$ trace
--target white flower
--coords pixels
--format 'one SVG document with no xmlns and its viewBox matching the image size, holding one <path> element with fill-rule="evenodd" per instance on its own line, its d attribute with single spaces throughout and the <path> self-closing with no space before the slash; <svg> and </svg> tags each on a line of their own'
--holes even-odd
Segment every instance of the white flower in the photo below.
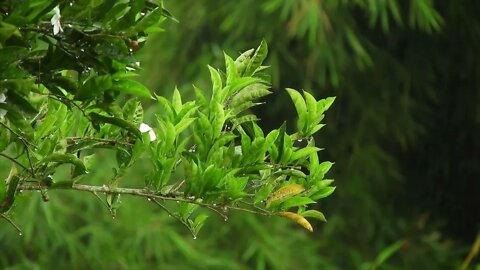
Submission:
<svg viewBox="0 0 480 270">
<path fill-rule="evenodd" d="M 0 93 L 0 103 L 6 103 L 5 100 L 6 102 L 6 97 L 4 93 Z M 7 111 L 3 109 L 0 109 L 0 119 L 4 117 Z"/>
<path fill-rule="evenodd" d="M 56 35 L 60 32 L 63 32 L 63 28 L 61 26 L 60 20 L 61 18 L 60 11 L 58 6 L 57 5 L 54 9 L 55 13 L 53 17 L 51 19 L 51 23 L 53 27 L 53 34 Z"/>
<path fill-rule="evenodd" d="M 147 132 L 149 133 L 150 141 L 152 141 L 156 140 L 156 135 L 152 128 L 148 125 L 142 122 L 139 129 L 141 133 L 145 133 Z"/>
</svg>

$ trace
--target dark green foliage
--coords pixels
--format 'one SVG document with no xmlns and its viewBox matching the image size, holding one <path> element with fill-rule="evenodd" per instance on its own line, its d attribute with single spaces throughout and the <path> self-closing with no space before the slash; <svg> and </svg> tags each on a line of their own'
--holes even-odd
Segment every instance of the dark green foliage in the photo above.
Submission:
<svg viewBox="0 0 480 270">
<path fill-rule="evenodd" d="M 329 218 L 321 239 L 322 247 L 319 252 L 323 258 L 341 269 L 357 269 L 365 262 L 373 262 L 381 251 L 401 239 L 406 240 L 403 247 L 380 266 L 386 269 L 444 269 L 457 267 L 477 233 L 480 222 L 477 208 L 480 189 L 477 179 L 479 172 L 478 119 L 479 92 L 476 81 L 479 32 L 478 5 L 475 1 L 445 3 L 441 1 L 288 1 L 268 0 L 261 3 L 254 1 L 229 2 L 219 5 L 215 0 L 196 3 L 171 3 L 169 7 L 181 23 L 170 25 L 174 30 L 156 40 L 165 53 L 156 57 L 155 63 L 175 61 L 177 65 L 168 73 L 158 64 L 153 67 L 156 78 L 165 74 L 172 77 L 161 81 L 163 86 L 198 80 L 197 85 L 201 85 L 204 77 L 192 63 L 218 58 L 221 53 L 218 48 L 233 52 L 255 45 L 263 37 L 270 45 L 267 63 L 272 66 L 273 91 L 293 85 L 317 90 L 313 96 L 336 95 L 337 99 L 332 114 L 325 122 L 329 128 L 316 141 L 335 149 L 324 156 L 346 166 L 337 166 L 333 173 L 339 187 L 333 200 L 327 200 L 325 206 L 340 215 Z M 296 114 L 289 104 L 288 95 L 280 95 L 267 99 L 270 105 L 267 110 L 255 110 L 263 125 L 272 129 Z M 166 46 L 166 40 L 185 44 L 181 48 Z M 159 89 L 165 89 L 148 78 L 147 84 Z"/>
<path fill-rule="evenodd" d="M 176 87 L 171 99 L 151 94 L 147 87 L 130 77 L 137 76 L 140 65 L 132 54 L 147 40 L 149 34 L 161 31 L 160 24 L 167 18 L 177 21 L 160 3 L 137 1 L 91 1 L 65 2 L 44 0 L 19 2 L 1 2 L 0 54 L 1 58 L 0 80 L 1 168 L 10 172 L 0 188 L 0 214 L 3 219 L 23 234 L 12 218 L 23 209 L 37 206 L 33 196 L 24 201 L 23 192 L 38 191 L 44 203 L 50 201 L 49 192 L 62 189 L 93 194 L 104 204 L 115 220 L 124 195 L 139 196 L 157 206 L 188 229 L 195 239 L 209 216 L 200 208 L 209 209 L 226 220 L 231 211 L 243 211 L 259 215 L 287 217 L 312 232 L 314 228 L 305 217 L 325 220 L 324 214 L 316 210 L 306 211 L 307 206 L 318 203 L 312 198 L 324 198 L 333 192 L 332 181 L 322 179 L 329 168 L 319 164 L 313 135 L 320 129 L 324 111 L 332 104 L 333 98 L 318 101 L 304 92 L 309 107 L 299 109 L 299 116 L 305 123 L 300 131 L 290 132 L 284 124 L 266 134 L 257 123 L 258 119 L 250 109 L 261 104 L 259 100 L 270 93 L 270 79 L 263 64 L 268 52 L 266 41 L 262 41 L 257 49 L 245 52 L 234 60 L 225 53 L 225 72 L 209 66 L 212 91 L 196 90 L 197 100 L 185 101 Z M 140 99 L 157 100 L 154 128 L 144 123 L 144 111 Z M 23 263 L 18 250 L 2 248 L 1 263 L 5 267 Z M 69 244 L 64 258 L 82 255 L 83 236 Z M 31 218 L 25 232 L 25 241 L 35 240 L 33 215 L 30 211 Z M 61 230 L 61 222 L 53 223 L 50 213 L 46 221 L 50 230 Z M 65 209 L 72 214 L 82 213 L 81 204 L 73 207 L 73 202 Z M 95 220 L 79 218 L 73 224 L 89 223 Z M 294 145 L 298 141 L 308 141 L 307 145 Z M 288 89 L 291 95 L 298 96 L 296 90 Z M 179 237 L 174 229 L 169 236 Z M 279 264 L 270 256 L 269 263 Z"/>
</svg>

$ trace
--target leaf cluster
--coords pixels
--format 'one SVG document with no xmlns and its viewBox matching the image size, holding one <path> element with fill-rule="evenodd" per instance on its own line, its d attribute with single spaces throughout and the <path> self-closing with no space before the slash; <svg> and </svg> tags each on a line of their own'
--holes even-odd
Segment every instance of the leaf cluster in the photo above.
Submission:
<svg viewBox="0 0 480 270">
<path fill-rule="evenodd" d="M 280 215 L 296 222 L 310 231 L 314 230 L 304 217 L 315 218 L 325 221 L 323 214 L 315 210 L 307 210 L 307 206 L 331 194 L 335 188 L 330 186 L 333 181 L 323 179 L 333 163 L 327 162 L 319 163 L 313 135 L 322 127 L 323 114 L 333 102 L 333 98 L 316 101 L 312 95 L 304 92 L 305 100 L 296 90 L 288 89 L 299 115 L 298 133 L 288 134 L 284 125 L 265 134 L 257 123 L 257 117 L 249 112 L 252 107 L 261 104 L 260 99 L 271 93 L 269 77 L 265 72 L 267 66 L 262 65 L 269 51 L 264 41 L 258 48 L 246 51 L 234 60 L 225 53 L 225 72 L 209 67 L 212 86 L 209 92 L 195 87 L 196 100 L 184 102 L 180 91 L 176 89 L 170 99 L 157 95 L 153 96 L 145 86 L 132 78 L 138 74 L 139 66 L 132 53 L 147 40 L 148 34 L 161 31 L 160 25 L 166 17 L 175 20 L 161 5 L 148 1 L 90 1 L 65 3 L 45 0 L 25 3 L 3 2 L 0 7 L 3 11 L 0 21 L 0 94 L 6 96 L 0 105 L 5 114 L 0 118 L 0 155 L 11 163 L 10 177 L 0 183 L 0 209 L 3 216 L 10 212 L 20 190 L 40 190 L 44 201 L 50 200 L 46 191 L 56 189 L 70 189 L 105 193 L 104 203 L 114 217 L 120 202 L 120 194 L 128 194 L 146 197 L 177 219 L 196 235 L 208 216 L 195 213 L 199 205 L 208 208 L 223 216 L 230 210 L 240 210 L 266 215 Z M 113 168 L 113 177 L 105 180 L 102 186 L 89 186 L 88 179 L 93 160 L 98 157 L 99 148 L 115 152 L 117 164 Z M 122 183 L 126 172 L 135 164 L 145 160 L 150 161 L 151 169 L 144 182 L 136 181 L 136 189 L 123 188 Z M 141 98 L 155 99 L 162 112 L 156 116 L 156 125 L 144 132 L 144 114 Z M 65 180 L 56 178 L 56 173 L 65 165 L 71 170 Z M 51 32 L 54 23 L 63 25 L 60 32 Z M 165 201 L 178 201 L 178 206 L 165 205 Z M 307 141 L 305 146 L 296 146 L 295 141 Z"/>
</svg>

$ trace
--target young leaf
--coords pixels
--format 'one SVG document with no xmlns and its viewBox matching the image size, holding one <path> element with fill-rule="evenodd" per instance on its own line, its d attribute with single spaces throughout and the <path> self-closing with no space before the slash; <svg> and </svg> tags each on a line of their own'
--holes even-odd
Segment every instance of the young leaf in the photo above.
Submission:
<svg viewBox="0 0 480 270">
<path fill-rule="evenodd" d="M 249 64 L 251 60 L 251 55 L 254 53 L 255 49 L 250 49 L 241 54 L 235 61 L 235 66 L 236 64 L 238 74 L 241 76 L 243 76 L 246 68 Z"/>
<path fill-rule="evenodd" d="M 308 146 L 309 147 L 302 148 L 294 152 L 290 160 L 293 161 L 297 160 L 317 152 L 321 150 L 321 148 L 314 147 Z"/>
<path fill-rule="evenodd" d="M 238 77 L 237 68 L 232 58 L 225 53 L 224 54 L 225 62 L 227 79 L 226 80 L 226 85 L 230 85 L 229 86 L 233 83 L 232 82 L 236 81 Z"/>
<path fill-rule="evenodd" d="M 172 105 L 177 115 L 182 109 L 182 101 L 180 93 L 176 87 L 173 93 L 172 101 Z"/>
<path fill-rule="evenodd" d="M 315 210 L 308 210 L 300 214 L 304 217 L 309 217 L 317 219 L 324 222 L 328 222 L 327 221 L 323 213 L 319 211 Z"/>
<path fill-rule="evenodd" d="M 336 188 L 337 187 L 326 187 L 321 189 L 309 197 L 313 200 L 318 200 L 327 197 L 333 193 Z"/>
<path fill-rule="evenodd" d="M 177 136 L 192 124 L 196 119 L 197 118 L 183 118 L 179 123 L 175 125 L 175 136 Z"/>
<path fill-rule="evenodd" d="M 335 97 L 327 97 L 329 98 L 322 99 L 317 102 L 317 113 L 320 114 L 321 114 L 329 109 L 329 108 L 333 103 L 335 101 Z"/>
<path fill-rule="evenodd" d="M 308 119 L 308 115 L 305 101 L 301 95 L 300 93 L 293 89 L 289 88 L 286 89 L 293 102 L 299 117 L 297 124 L 297 127 L 299 131 L 303 132 L 305 131 Z"/>
<path fill-rule="evenodd" d="M 258 68 L 259 68 L 265 59 L 268 53 L 268 47 L 265 41 L 263 40 L 262 40 L 260 46 L 256 49 L 255 53 L 245 69 L 244 76 L 250 76 L 254 74 L 257 69 Z"/>
<path fill-rule="evenodd" d="M 212 67 L 210 66 L 208 66 L 210 72 L 212 84 L 212 100 L 216 101 L 220 103 L 223 103 L 223 100 L 220 100 L 220 93 L 222 89 L 222 82 L 221 77 L 218 71 Z"/>
</svg>

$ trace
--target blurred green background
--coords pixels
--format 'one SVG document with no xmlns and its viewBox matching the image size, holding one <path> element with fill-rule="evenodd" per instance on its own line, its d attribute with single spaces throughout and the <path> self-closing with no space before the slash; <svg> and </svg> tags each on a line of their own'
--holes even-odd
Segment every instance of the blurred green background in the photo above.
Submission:
<svg viewBox="0 0 480 270">
<path fill-rule="evenodd" d="M 24 194 L 14 218 L 24 231 L 21 237 L 5 222 L 0 223 L 0 268 L 5 269 L 403 269 L 458 269 L 468 254 L 480 228 L 480 19 L 480 2 L 473 0 L 458 1 L 404 0 L 250 0 L 233 1 L 199 0 L 195 1 L 165 1 L 165 5 L 180 23 L 169 20 L 163 27 L 167 30 L 149 40 L 138 56 L 144 69 L 141 80 L 158 94 L 170 96 L 175 86 L 193 99 L 192 83 L 207 88 L 210 82 L 206 64 L 223 68 L 223 51 L 234 57 L 247 49 L 256 47 L 263 38 L 268 42 L 270 51 L 268 59 L 275 93 L 265 100 L 268 104 L 255 108 L 265 129 L 277 128 L 285 118 L 290 126 L 294 126 L 295 112 L 283 88 L 288 87 L 308 90 L 318 98 L 338 96 L 326 117 L 326 125 L 317 139 L 326 150 L 320 153 L 321 160 L 332 160 L 336 163 L 330 177 L 336 179 L 337 191 L 317 207 L 327 215 L 328 224 L 315 224 L 316 231 L 311 235 L 285 219 L 257 217 L 245 214 L 234 214 L 226 221 L 213 214 L 198 238 L 194 239 L 184 227 L 153 205 L 139 198 L 123 198 L 123 204 L 114 221 L 100 201 L 93 196 L 71 192 L 51 192 L 51 202 L 43 203 L 37 194 Z M 107 150 L 97 162 L 99 166 L 91 180 L 107 178 L 113 172 L 106 170 L 111 154 Z M 125 178 L 137 183 L 148 168 L 140 164 Z M 476 256 L 467 269 L 480 269 L 480 259 Z M 157 109 L 151 105 L 146 115 L 150 118 Z"/>
</svg>

